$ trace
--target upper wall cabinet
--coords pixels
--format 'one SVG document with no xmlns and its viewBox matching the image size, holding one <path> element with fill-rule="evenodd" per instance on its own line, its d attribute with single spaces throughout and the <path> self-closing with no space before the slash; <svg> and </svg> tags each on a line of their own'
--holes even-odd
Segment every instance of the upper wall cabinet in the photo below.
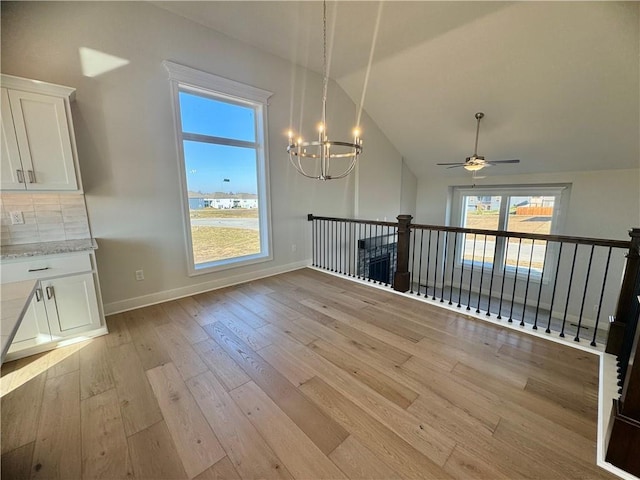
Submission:
<svg viewBox="0 0 640 480">
<path fill-rule="evenodd" d="M 81 186 L 77 163 L 77 154 L 70 108 L 70 102 L 74 99 L 75 89 L 6 75 L 1 75 L 1 107 L 2 121 L 1 136 L 2 148 L 1 152 L 0 189 L 4 190 L 53 191 L 81 191 Z"/>
</svg>

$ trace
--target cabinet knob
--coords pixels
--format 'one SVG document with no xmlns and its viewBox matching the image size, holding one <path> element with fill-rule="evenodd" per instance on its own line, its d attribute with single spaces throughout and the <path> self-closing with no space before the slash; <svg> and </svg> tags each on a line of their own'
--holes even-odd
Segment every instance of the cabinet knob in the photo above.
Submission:
<svg viewBox="0 0 640 480">
<path fill-rule="evenodd" d="M 46 287 L 47 299 L 52 299 L 54 295 L 54 290 L 52 286 L 48 286 Z"/>
<path fill-rule="evenodd" d="M 42 301 L 42 290 L 41 288 L 37 288 L 35 291 L 36 301 L 38 302 Z"/>
<path fill-rule="evenodd" d="M 36 183 L 35 176 L 35 174 L 33 170 L 28 170 L 29 183 Z"/>
<path fill-rule="evenodd" d="M 25 183 L 24 174 L 23 170 L 19 169 L 16 170 L 16 171 L 18 182 L 19 183 Z"/>
</svg>

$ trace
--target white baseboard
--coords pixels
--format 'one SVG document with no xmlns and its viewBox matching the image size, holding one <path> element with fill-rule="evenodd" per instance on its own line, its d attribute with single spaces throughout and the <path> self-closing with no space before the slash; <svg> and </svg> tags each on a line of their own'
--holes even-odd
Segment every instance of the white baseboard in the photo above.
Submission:
<svg viewBox="0 0 640 480">
<path fill-rule="evenodd" d="M 114 302 L 104 304 L 104 309 L 105 315 L 111 315 L 172 300 L 238 284 L 247 282 L 307 267 L 311 265 L 311 259 L 301 261 L 275 267 L 262 269 L 236 275 L 229 276 L 219 279 L 175 289 L 167 290 Z"/>
</svg>

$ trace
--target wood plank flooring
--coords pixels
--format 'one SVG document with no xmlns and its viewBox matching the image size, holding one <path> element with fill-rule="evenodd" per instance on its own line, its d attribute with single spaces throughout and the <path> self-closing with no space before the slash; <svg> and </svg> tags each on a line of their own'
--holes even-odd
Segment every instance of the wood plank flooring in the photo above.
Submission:
<svg viewBox="0 0 640 480">
<path fill-rule="evenodd" d="M 597 356 L 479 321 L 426 304 L 309 269 L 301 270 L 108 317 L 110 335 L 2 366 L 2 479 L 42 478 L 51 479 L 259 479 L 390 479 L 401 478 L 474 479 L 602 479 L 614 477 L 595 465 L 598 362 Z"/>
</svg>

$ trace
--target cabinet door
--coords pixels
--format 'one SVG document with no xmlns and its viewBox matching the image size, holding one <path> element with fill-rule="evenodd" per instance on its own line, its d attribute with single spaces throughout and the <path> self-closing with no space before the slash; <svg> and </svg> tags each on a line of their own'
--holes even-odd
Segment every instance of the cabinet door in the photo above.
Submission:
<svg viewBox="0 0 640 480">
<path fill-rule="evenodd" d="M 25 190 L 24 176 L 12 117 L 8 92 L 6 88 L 1 88 L 1 125 L 0 140 L 2 144 L 0 155 L 0 177 L 1 179 L 0 188 L 4 189 L 19 190 Z"/>
<path fill-rule="evenodd" d="M 41 288 L 38 288 L 35 295 L 26 312 L 10 347 L 7 353 L 10 353 L 51 341 L 51 336 Z"/>
<path fill-rule="evenodd" d="M 8 92 L 13 120 L 20 156 L 24 170 L 27 190 L 78 190 L 74 163 L 74 156 L 64 98 L 23 91 L 9 90 Z"/>
<path fill-rule="evenodd" d="M 54 338 L 71 336 L 84 331 L 100 328 L 100 318 L 94 282 L 92 273 L 78 275 L 50 280 L 42 281 L 46 309 L 51 329 L 51 333 Z"/>
</svg>

